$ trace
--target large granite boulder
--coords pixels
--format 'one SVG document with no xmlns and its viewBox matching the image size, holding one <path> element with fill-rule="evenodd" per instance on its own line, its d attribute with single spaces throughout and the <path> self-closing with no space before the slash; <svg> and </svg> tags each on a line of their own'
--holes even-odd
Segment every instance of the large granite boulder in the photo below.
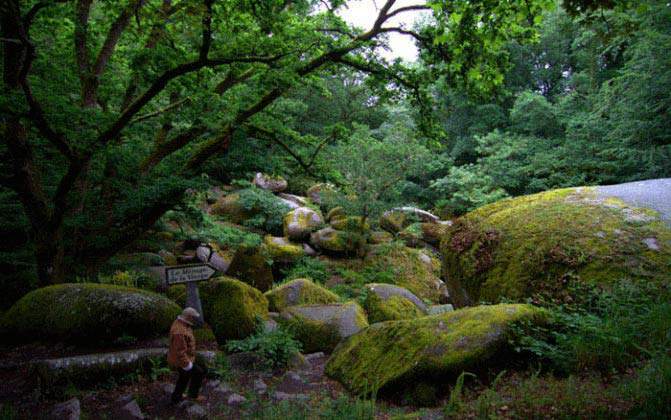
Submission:
<svg viewBox="0 0 671 420">
<path fill-rule="evenodd" d="M 321 226 L 324 222 L 322 216 L 316 211 L 308 207 L 301 207 L 293 210 L 286 214 L 284 218 L 284 235 L 291 240 L 300 241 L 309 238 L 310 234 Z"/>
<path fill-rule="evenodd" d="M 284 237 L 275 237 L 271 235 L 264 236 L 264 244 L 269 254 L 273 261 L 284 263 L 289 263 L 294 262 L 306 254 L 303 244 L 290 242 L 290 240 Z"/>
<path fill-rule="evenodd" d="M 199 288 L 202 294 L 202 303 L 205 319 L 211 327 L 218 342 L 222 344 L 231 339 L 241 339 L 255 333 L 257 325 L 257 318 L 268 319 L 268 302 L 266 298 L 260 291 L 241 281 L 231 278 L 222 278 L 202 283 Z"/>
<path fill-rule="evenodd" d="M 348 231 L 344 231 L 333 229 L 332 227 L 328 227 L 319 230 L 311 234 L 310 239 L 310 243 L 317 248 L 330 253 L 347 255 L 357 253 L 365 244 L 365 237 L 359 233 Z"/>
<path fill-rule="evenodd" d="M 374 323 L 392 320 L 409 319 L 427 315 L 427 307 L 421 299 L 405 288 L 389 284 L 371 283 L 366 285 L 367 292 L 364 306 L 370 323 Z"/>
<path fill-rule="evenodd" d="M 295 338 L 301 342 L 305 353 L 310 353 L 320 351 L 331 351 L 343 339 L 357 333 L 368 326 L 366 315 L 359 305 L 354 302 L 337 304 L 324 304 L 291 306 L 281 312 L 280 322 L 294 334 Z"/>
<path fill-rule="evenodd" d="M 411 224 L 404 229 L 399 233 L 399 237 L 409 246 L 414 247 L 419 247 L 429 245 L 436 247 L 438 247 L 442 238 L 447 232 L 452 222 L 446 221 L 442 221 L 437 223 L 433 223 L 419 222 Z"/>
<path fill-rule="evenodd" d="M 278 193 L 286 190 L 288 184 L 286 180 L 279 176 L 275 176 L 266 174 L 260 173 L 256 173 L 252 183 L 259 188 L 273 192 Z"/>
<path fill-rule="evenodd" d="M 275 312 L 280 312 L 290 306 L 314 304 L 327 304 L 339 302 L 339 296 L 307 279 L 295 279 L 272 289 L 266 292 L 265 295 L 269 302 L 269 310 Z"/>
<path fill-rule="evenodd" d="M 242 247 L 237 250 L 234 255 L 231 263 L 227 272 L 228 275 L 239 279 L 258 289 L 262 292 L 271 289 L 274 279 L 272 269 L 268 259 L 268 251 L 265 245 L 258 247 Z"/>
<path fill-rule="evenodd" d="M 171 324 L 180 312 L 180 308 L 173 302 L 161 295 L 143 290 L 120 286 L 85 283 L 54 285 L 32 291 L 19 300 L 5 313 L 0 322 L 0 330 L 7 339 L 23 341 L 60 341 L 94 344 L 112 343 L 124 334 L 139 338 L 151 337 L 166 334 Z"/>
<path fill-rule="evenodd" d="M 447 390 L 449 381 L 455 379 L 463 370 L 470 371 L 484 369 L 492 358 L 505 351 L 508 344 L 508 334 L 513 323 L 521 321 L 542 322 L 544 317 L 541 310 L 529 305 L 519 304 L 502 304 L 491 306 L 478 306 L 447 313 L 407 320 L 393 321 L 374 324 L 343 342 L 335 349 L 326 366 L 326 374 L 342 383 L 347 389 L 356 394 L 368 394 L 377 392 L 382 396 L 399 390 L 405 390 L 410 394 L 417 388 Z"/>
<path fill-rule="evenodd" d="M 114 379 L 119 379 L 126 375 L 141 372 L 146 372 L 155 367 L 156 360 L 165 360 L 168 348 L 144 348 L 116 352 L 91 354 L 49 359 L 39 359 L 31 363 L 29 369 L 32 375 L 37 378 L 41 391 L 50 396 L 58 396 L 66 387 L 74 385 L 80 387 L 91 386 Z M 197 360 L 205 366 L 213 366 L 216 354 L 210 351 L 198 351 L 196 355 Z"/>
<path fill-rule="evenodd" d="M 671 276 L 671 231 L 654 211 L 634 208 L 616 199 L 598 197 L 592 188 L 568 188 L 503 200 L 480 208 L 458 219 L 442 240 L 443 270 L 454 303 L 459 307 L 481 301 L 497 302 L 503 299 L 521 300 L 537 294 L 564 299 L 571 284 L 606 287 L 621 279 L 646 283 L 668 283 Z"/>
<path fill-rule="evenodd" d="M 234 254 L 230 251 L 223 251 L 215 244 L 209 244 L 208 246 L 202 245 L 197 247 L 196 252 L 196 257 L 202 262 L 210 265 L 222 274 L 226 273 L 232 262 Z"/>
</svg>

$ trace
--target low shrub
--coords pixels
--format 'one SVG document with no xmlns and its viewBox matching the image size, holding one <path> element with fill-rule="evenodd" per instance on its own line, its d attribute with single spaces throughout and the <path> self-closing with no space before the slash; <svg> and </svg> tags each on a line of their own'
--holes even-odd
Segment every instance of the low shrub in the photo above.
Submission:
<svg viewBox="0 0 671 420">
<path fill-rule="evenodd" d="M 671 345 L 671 295 L 668 288 L 649 284 L 637 284 L 621 281 L 608 290 L 584 287 L 570 292 L 574 296 L 579 296 L 579 300 L 569 304 L 548 305 L 551 322 L 548 326 L 519 325 L 512 339 L 517 351 L 531 353 L 556 372 L 566 374 L 587 370 L 597 370 L 604 373 L 622 370 L 655 353 L 657 349 L 668 349 Z"/>
<path fill-rule="evenodd" d="M 234 352 L 253 352 L 260 356 L 263 361 L 264 368 L 273 369 L 286 367 L 294 356 L 302 350 L 301 343 L 295 340 L 289 332 L 281 328 L 271 331 L 265 331 L 263 323 L 259 322 L 257 328 L 256 333 L 242 340 L 230 340 L 226 345 L 227 351 Z"/>
</svg>

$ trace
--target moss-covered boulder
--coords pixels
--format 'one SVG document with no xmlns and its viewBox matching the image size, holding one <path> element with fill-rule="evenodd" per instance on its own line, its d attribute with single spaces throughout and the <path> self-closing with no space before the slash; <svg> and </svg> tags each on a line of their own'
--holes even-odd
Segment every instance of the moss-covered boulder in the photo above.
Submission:
<svg viewBox="0 0 671 420">
<path fill-rule="evenodd" d="M 231 339 L 242 339 L 254 333 L 257 325 L 257 319 L 268 319 L 268 301 L 263 293 L 247 284 L 235 279 L 223 277 L 215 280 L 202 283 L 199 289 L 202 295 L 202 303 L 205 319 L 211 327 L 218 342 L 222 344 Z"/>
<path fill-rule="evenodd" d="M 234 223 L 241 223 L 254 216 L 254 212 L 245 208 L 242 203 L 240 193 L 233 193 L 228 195 L 224 196 L 217 200 L 217 202 L 210 207 L 210 212 L 215 215 L 222 216 Z"/>
<path fill-rule="evenodd" d="M 270 263 L 270 256 L 266 247 L 263 245 L 259 247 L 241 247 L 235 253 L 228 269 L 227 274 L 241 280 L 262 291 L 269 290 L 272 286 L 274 279 L 272 269 Z"/>
<path fill-rule="evenodd" d="M 309 238 L 310 234 L 321 226 L 324 222 L 322 216 L 316 211 L 307 207 L 301 207 L 293 210 L 286 214 L 283 221 L 284 235 L 291 240 L 300 241 Z"/>
<path fill-rule="evenodd" d="M 379 223 L 381 228 L 393 234 L 395 234 L 401 231 L 414 221 L 410 220 L 407 214 L 403 212 L 391 211 L 386 211 L 380 216 Z"/>
<path fill-rule="evenodd" d="M 555 297 L 566 296 L 566 287 L 577 284 L 605 287 L 622 279 L 647 282 L 668 282 L 671 277 L 671 230 L 650 210 L 632 208 L 619 200 L 598 198 L 591 188 L 555 190 L 543 193 L 503 200 L 473 211 L 455 222 L 443 239 L 441 249 L 444 260 L 443 268 L 454 303 L 461 306 L 484 300 L 494 302 L 503 299 L 522 299 L 538 293 Z"/>
<path fill-rule="evenodd" d="M 373 247 L 364 260 L 365 268 L 381 271 L 387 278 L 385 282 L 406 288 L 421 299 L 426 299 L 433 302 L 440 302 L 442 298 L 444 285 L 440 278 L 440 263 L 439 259 L 423 251 L 407 247 L 397 243 L 389 243 Z"/>
<path fill-rule="evenodd" d="M 347 255 L 354 254 L 364 247 L 365 243 L 365 237 L 359 233 L 353 232 L 336 230 L 330 227 L 327 227 L 311 234 L 310 243 L 317 248 L 324 251 L 335 254 L 342 254 Z"/>
<path fill-rule="evenodd" d="M 418 297 L 408 290 L 398 286 L 387 284 L 370 283 L 366 285 L 367 294 L 364 304 L 364 308 L 368 316 L 369 322 L 374 323 L 393 320 L 409 319 L 427 315 L 427 307 Z"/>
<path fill-rule="evenodd" d="M 369 242 L 373 244 L 380 244 L 392 242 L 394 240 L 394 236 L 390 233 L 386 231 L 372 231 L 369 235 Z"/>
<path fill-rule="evenodd" d="M 256 173 L 252 183 L 259 188 L 273 192 L 277 193 L 286 190 L 288 184 L 286 180 L 280 176 L 266 174 L 260 173 Z"/>
<path fill-rule="evenodd" d="M 326 222 L 330 222 L 337 219 L 347 217 L 344 207 L 338 206 L 332 209 L 327 213 L 326 218 Z"/>
<path fill-rule="evenodd" d="M 293 262 L 306 255 L 303 245 L 292 242 L 286 238 L 282 237 L 275 237 L 271 235 L 264 236 L 264 243 L 269 255 L 272 259 L 274 261 L 285 263 Z"/>
<path fill-rule="evenodd" d="M 128 335 L 138 338 L 151 337 L 167 333 L 171 324 L 180 312 L 180 308 L 173 302 L 161 295 L 143 290 L 119 286 L 85 283 L 77 284 L 60 284 L 35 290 L 27 294 L 12 306 L 3 316 L 0 326 L 4 336 L 21 341 L 57 341 L 95 343 L 111 343 L 123 335 Z"/>
<path fill-rule="evenodd" d="M 413 223 L 408 226 L 399 233 L 399 238 L 403 240 L 407 246 L 414 247 L 421 247 L 427 244 L 423 241 L 423 233 L 421 223 Z"/>
<path fill-rule="evenodd" d="M 383 396 L 388 392 L 393 392 L 399 389 L 412 390 L 418 387 L 434 387 L 447 390 L 446 384 L 464 371 L 482 370 L 487 367 L 487 362 L 506 349 L 509 329 L 514 322 L 525 320 L 543 322 L 543 311 L 532 306 L 523 304 L 503 304 L 491 306 L 478 306 L 443 314 L 407 320 L 385 322 L 374 324 L 343 342 L 335 349 L 326 366 L 326 374 L 342 383 L 349 390 L 357 394 L 365 394 L 377 391 Z"/>
<path fill-rule="evenodd" d="M 368 326 L 366 315 L 359 305 L 353 302 L 338 304 L 304 305 L 288 307 L 281 312 L 280 323 L 290 330 L 298 341 L 302 343 L 304 352 L 309 353 L 319 351 L 325 351 L 330 352 L 343 339 L 357 333 Z"/>
<path fill-rule="evenodd" d="M 290 306 L 314 304 L 327 304 L 339 302 L 339 296 L 307 279 L 296 279 L 276 287 L 265 293 L 265 295 L 269 302 L 269 310 L 275 312 L 280 312 Z"/>
<path fill-rule="evenodd" d="M 330 221 L 330 225 L 336 230 L 352 232 L 361 233 L 366 233 L 370 231 L 370 226 L 368 222 L 364 222 L 362 216 L 346 216 L 344 217 L 338 217 Z"/>
</svg>

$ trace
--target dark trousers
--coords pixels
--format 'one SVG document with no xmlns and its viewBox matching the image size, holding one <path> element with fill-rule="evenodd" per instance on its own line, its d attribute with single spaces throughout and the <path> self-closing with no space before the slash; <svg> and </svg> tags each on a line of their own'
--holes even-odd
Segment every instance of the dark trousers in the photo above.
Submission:
<svg viewBox="0 0 671 420">
<path fill-rule="evenodd" d="M 205 367 L 194 362 L 192 369 L 188 371 L 182 369 L 178 369 L 179 374 L 177 380 L 172 396 L 172 401 L 176 403 L 182 400 L 182 396 L 188 385 L 188 396 L 195 399 L 198 395 L 204 378 L 207 372 Z"/>
</svg>

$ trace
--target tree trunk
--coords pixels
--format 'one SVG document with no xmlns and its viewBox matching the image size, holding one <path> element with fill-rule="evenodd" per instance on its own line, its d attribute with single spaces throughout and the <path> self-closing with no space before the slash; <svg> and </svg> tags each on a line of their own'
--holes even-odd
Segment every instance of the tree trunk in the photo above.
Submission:
<svg viewBox="0 0 671 420">
<path fill-rule="evenodd" d="M 66 269 L 64 262 L 64 251 L 63 236 L 60 228 L 53 232 L 35 232 L 34 236 L 35 250 L 35 254 L 38 277 L 38 285 L 42 287 L 63 282 L 68 280 Z"/>
</svg>

